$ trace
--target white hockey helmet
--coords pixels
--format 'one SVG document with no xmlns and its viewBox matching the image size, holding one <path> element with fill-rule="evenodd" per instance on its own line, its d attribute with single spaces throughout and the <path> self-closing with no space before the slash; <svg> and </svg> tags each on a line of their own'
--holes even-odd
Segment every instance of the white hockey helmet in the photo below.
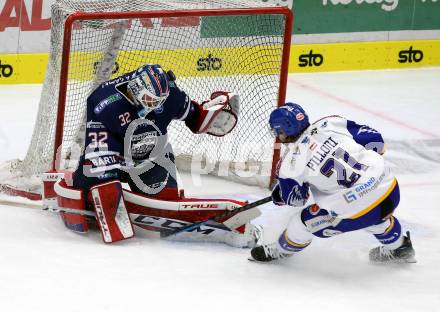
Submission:
<svg viewBox="0 0 440 312">
<path fill-rule="evenodd" d="M 147 64 L 138 69 L 134 78 L 127 83 L 127 92 L 129 93 L 136 105 L 141 105 L 147 112 L 147 113 L 160 107 L 165 102 L 169 95 L 169 81 L 168 76 L 160 66 L 156 64 Z"/>
</svg>

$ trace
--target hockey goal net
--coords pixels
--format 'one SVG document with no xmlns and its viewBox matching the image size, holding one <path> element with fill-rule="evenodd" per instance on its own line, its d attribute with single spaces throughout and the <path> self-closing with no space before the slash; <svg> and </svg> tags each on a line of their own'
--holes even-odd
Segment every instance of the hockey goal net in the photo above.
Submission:
<svg viewBox="0 0 440 312">
<path fill-rule="evenodd" d="M 135 69 L 146 63 L 157 63 L 167 70 L 172 70 L 176 76 L 178 86 L 199 102 L 208 99 L 212 91 L 225 90 L 240 94 L 241 106 L 239 120 L 235 129 L 225 137 L 220 138 L 207 135 L 194 135 L 180 122 L 173 122 L 169 129 L 169 137 L 175 153 L 179 170 L 197 170 L 252 184 L 268 185 L 278 154 L 268 128 L 267 122 L 270 112 L 284 101 L 287 76 L 290 41 L 292 30 L 292 16 L 289 8 L 272 6 L 262 1 L 213 0 L 135 1 L 121 0 L 105 1 L 61 0 L 52 5 L 52 24 L 50 57 L 31 143 L 25 158 L 4 164 L 0 170 L 3 191 L 38 198 L 41 174 L 53 168 L 74 170 L 81 152 L 84 133 L 86 100 L 91 91 L 100 83 Z"/>
</svg>

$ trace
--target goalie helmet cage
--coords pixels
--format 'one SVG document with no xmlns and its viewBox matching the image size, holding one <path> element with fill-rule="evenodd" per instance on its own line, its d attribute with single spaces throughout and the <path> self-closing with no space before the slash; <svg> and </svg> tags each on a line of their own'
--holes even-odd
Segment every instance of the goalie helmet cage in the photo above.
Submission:
<svg viewBox="0 0 440 312">
<path fill-rule="evenodd" d="M 223 137 L 216 137 L 204 134 L 195 135 L 180 121 L 173 121 L 167 132 L 176 156 L 176 163 L 179 170 L 192 170 L 216 175 L 249 184 L 270 185 L 279 156 L 277 145 L 268 128 L 268 116 L 273 109 L 284 103 L 285 98 L 293 18 L 290 8 L 270 5 L 266 2 L 225 0 L 203 1 L 185 0 L 163 1 L 128 1 L 124 0 L 104 1 L 60 0 L 52 6 L 51 48 L 48 66 L 31 143 L 24 161 L 14 160 L 0 167 L 0 175 L 3 192 L 38 199 L 40 195 L 42 173 L 52 169 L 75 169 L 80 155 L 83 150 L 86 98 L 100 83 L 133 70 L 146 63 L 158 63 L 166 70 L 172 70 L 177 77 L 176 84 L 193 99 L 200 102 L 209 98 L 213 91 L 224 90 L 240 94 L 241 109 L 237 125 L 231 133 Z"/>
</svg>

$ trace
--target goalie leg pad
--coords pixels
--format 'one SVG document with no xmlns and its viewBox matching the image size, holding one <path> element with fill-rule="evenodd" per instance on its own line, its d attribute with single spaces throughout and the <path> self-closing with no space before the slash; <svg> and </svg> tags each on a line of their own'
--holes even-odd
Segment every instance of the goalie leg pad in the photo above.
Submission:
<svg viewBox="0 0 440 312">
<path fill-rule="evenodd" d="M 130 238 L 134 236 L 133 226 L 131 222 L 124 202 L 121 183 L 118 180 L 101 184 L 95 186 L 90 189 L 89 200 L 92 204 L 96 213 L 98 224 L 101 231 L 104 242 L 109 243 L 118 241 Z"/>
<path fill-rule="evenodd" d="M 65 179 L 63 179 L 56 182 L 53 187 L 54 193 L 56 194 L 56 198 L 58 207 L 63 208 L 82 210 L 85 210 L 85 199 L 82 190 L 75 189 L 66 185 Z M 73 231 L 80 233 L 86 233 L 89 229 L 86 216 L 77 214 L 66 213 L 60 212 L 61 219 L 62 219 L 66 227 Z"/>
<path fill-rule="evenodd" d="M 170 236 L 164 239 L 171 241 L 186 242 L 222 243 L 226 244 L 232 247 L 243 248 L 247 248 L 255 246 L 260 236 L 259 234 L 260 229 L 249 223 L 241 226 L 243 231 L 239 232 L 236 230 L 231 230 L 225 227 L 221 224 L 214 224 L 209 224 L 201 225 L 200 227 L 188 232 L 181 232 L 175 235 Z"/>
</svg>

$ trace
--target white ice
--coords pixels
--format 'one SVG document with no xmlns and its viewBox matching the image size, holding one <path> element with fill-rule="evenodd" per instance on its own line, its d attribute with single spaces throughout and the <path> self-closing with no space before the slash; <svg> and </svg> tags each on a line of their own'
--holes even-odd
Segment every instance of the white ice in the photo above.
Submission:
<svg viewBox="0 0 440 312">
<path fill-rule="evenodd" d="M 349 72 L 289 75 L 288 99 L 303 105 L 313 121 L 325 115 L 338 114 L 379 129 L 390 143 L 386 157 L 395 170 L 401 189 L 401 201 L 396 214 L 405 228 L 411 231 L 418 262 L 411 265 L 372 265 L 367 261 L 368 250 L 378 244 L 374 238 L 363 232 L 351 233 L 328 239 L 317 239 L 304 251 L 285 261 L 271 264 L 258 264 L 247 261 L 249 249 L 236 249 L 223 245 L 168 242 L 146 235 L 112 245 L 104 245 L 98 232 L 81 235 L 70 232 L 62 224 L 58 216 L 35 209 L 27 209 L 0 205 L 0 312 L 100 311 L 265 311 L 438 311 L 440 302 L 440 208 L 440 171 L 436 165 L 440 157 L 440 68 L 413 70 Z M 29 142 L 37 109 L 41 85 L 6 86 L 0 87 L 0 146 L 2 150 L 0 161 L 24 156 Z M 202 189 L 194 186 L 190 175 L 183 176 L 186 192 L 193 195 L 226 195 L 253 200 L 270 194 L 267 190 L 206 178 Z M 274 207 L 270 204 L 263 207 L 263 215 L 255 222 L 267 225 L 264 241 L 274 240 L 287 221 L 292 209 Z"/>
</svg>

